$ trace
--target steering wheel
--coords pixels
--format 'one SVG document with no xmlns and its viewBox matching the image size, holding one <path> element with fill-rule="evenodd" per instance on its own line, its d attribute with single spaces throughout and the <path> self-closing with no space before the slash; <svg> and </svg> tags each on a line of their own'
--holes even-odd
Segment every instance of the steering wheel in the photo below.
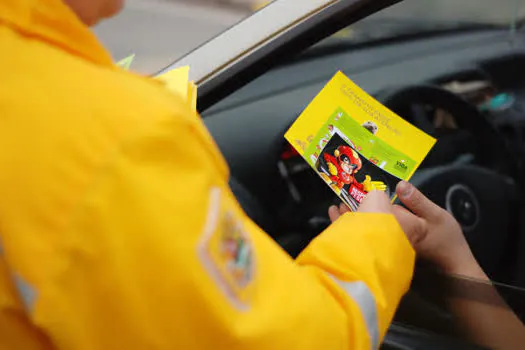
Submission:
<svg viewBox="0 0 525 350">
<path fill-rule="evenodd" d="M 386 91 L 376 96 L 383 104 L 419 128 L 438 139 L 435 147 L 429 155 L 427 165 L 417 172 L 410 181 L 433 201 L 450 212 L 458 221 L 475 256 L 488 275 L 495 279 L 506 278 L 502 274 L 512 242 L 511 230 L 518 206 L 518 186 L 509 173 L 515 164 L 504 140 L 482 113 L 462 98 L 446 90 L 433 86 L 416 85 Z M 438 110 L 445 111 L 454 118 L 457 128 L 451 133 L 440 135 L 433 123 L 433 116 L 428 115 L 429 110 L 433 111 Z M 457 151 L 458 147 L 464 153 L 473 153 L 473 162 L 461 162 Z"/>
</svg>

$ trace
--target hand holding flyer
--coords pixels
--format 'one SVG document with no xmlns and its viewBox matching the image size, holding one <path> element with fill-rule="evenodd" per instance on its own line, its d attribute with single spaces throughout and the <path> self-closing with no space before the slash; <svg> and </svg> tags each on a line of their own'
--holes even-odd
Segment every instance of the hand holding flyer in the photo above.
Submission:
<svg viewBox="0 0 525 350">
<path fill-rule="evenodd" d="M 409 179 L 434 145 L 436 140 L 418 129 L 379 103 L 356 85 L 342 73 L 338 72 L 306 109 L 286 133 L 285 137 L 298 152 L 343 201 L 354 211 L 369 191 L 377 190 L 384 191 L 394 200 L 396 184 L 400 181 Z"/>
</svg>

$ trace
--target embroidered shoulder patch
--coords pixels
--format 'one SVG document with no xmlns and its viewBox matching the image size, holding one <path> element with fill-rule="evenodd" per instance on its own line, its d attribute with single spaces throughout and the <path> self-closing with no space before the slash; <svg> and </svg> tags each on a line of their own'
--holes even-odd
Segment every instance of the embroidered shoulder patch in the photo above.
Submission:
<svg viewBox="0 0 525 350">
<path fill-rule="evenodd" d="M 211 192 L 208 214 L 202 238 L 198 248 L 200 257 L 206 269 L 231 302 L 238 308 L 246 310 L 249 306 L 249 298 L 255 265 L 253 244 L 248 233 L 245 229 L 241 219 L 232 205 L 227 198 L 222 198 L 220 188 L 214 188 Z"/>
</svg>

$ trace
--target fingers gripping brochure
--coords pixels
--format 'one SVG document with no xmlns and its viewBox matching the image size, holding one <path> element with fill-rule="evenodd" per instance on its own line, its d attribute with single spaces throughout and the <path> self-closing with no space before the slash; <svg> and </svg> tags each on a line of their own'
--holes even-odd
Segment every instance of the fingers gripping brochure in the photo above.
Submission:
<svg viewBox="0 0 525 350">
<path fill-rule="evenodd" d="M 408 181 L 434 145 L 436 140 L 415 127 L 385 107 L 361 89 L 342 73 L 338 72 L 310 104 L 285 134 L 285 137 L 297 151 L 351 210 L 355 211 L 367 193 L 373 190 L 384 191 L 393 201 L 395 197 L 395 187 L 400 180 Z"/>
</svg>

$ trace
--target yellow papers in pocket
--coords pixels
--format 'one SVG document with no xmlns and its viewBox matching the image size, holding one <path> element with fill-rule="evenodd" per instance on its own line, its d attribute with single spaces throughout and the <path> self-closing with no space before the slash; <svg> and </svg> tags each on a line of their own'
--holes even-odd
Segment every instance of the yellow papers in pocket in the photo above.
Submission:
<svg viewBox="0 0 525 350">
<path fill-rule="evenodd" d="M 197 87 L 193 81 L 190 81 L 188 84 L 188 99 L 187 99 L 193 112 L 197 112 Z"/>
<path fill-rule="evenodd" d="M 116 65 L 122 68 L 122 69 L 129 70 L 132 64 L 135 57 L 135 54 L 133 54 L 117 62 Z"/>
<path fill-rule="evenodd" d="M 197 106 L 197 87 L 193 81 L 189 81 L 189 76 L 190 66 L 186 66 L 171 70 L 155 78 L 163 82 L 170 91 L 182 97 L 189 105 L 192 110 L 196 112 Z"/>
<path fill-rule="evenodd" d="M 190 66 L 185 66 L 180 68 L 174 69 L 156 77 L 156 79 L 160 80 L 165 83 L 166 86 L 170 91 L 183 97 L 187 102 L 188 96 L 189 67 Z"/>
</svg>

